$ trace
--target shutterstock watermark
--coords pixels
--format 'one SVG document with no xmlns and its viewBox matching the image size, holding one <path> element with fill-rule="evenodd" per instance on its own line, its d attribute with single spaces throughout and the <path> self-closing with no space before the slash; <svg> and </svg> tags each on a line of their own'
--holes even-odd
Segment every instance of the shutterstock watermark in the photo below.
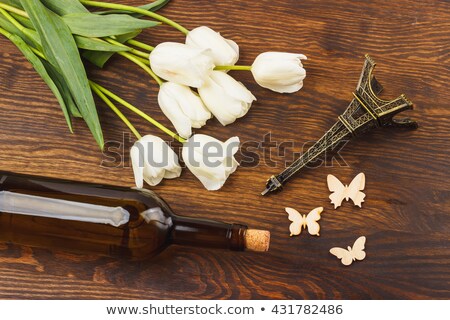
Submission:
<svg viewBox="0 0 450 320">
<path fill-rule="evenodd" d="M 184 145 L 186 150 L 183 154 L 193 166 L 205 165 L 211 168 L 223 165 L 226 159 L 231 159 L 234 155 L 241 167 L 258 167 L 263 166 L 271 168 L 287 167 L 309 149 L 316 141 L 301 142 L 292 140 L 277 141 L 273 139 L 272 133 L 268 132 L 259 139 L 239 141 L 241 143 L 233 142 L 228 144 L 214 140 L 203 143 L 196 141 L 191 141 Z M 124 133 L 121 141 L 110 140 L 105 142 L 101 166 L 107 168 L 129 167 L 131 165 L 129 151 L 135 140 L 130 134 Z M 150 142 L 146 144 L 137 144 L 142 161 L 146 160 L 150 166 L 157 168 L 163 168 L 171 161 L 170 150 L 174 150 L 176 154 L 182 155 L 183 145 L 176 141 L 168 141 L 167 144 L 154 144 Z M 343 141 L 331 150 L 327 150 L 318 158 L 306 165 L 310 168 L 339 166 L 344 167 L 349 166 L 340 152 L 349 141 Z M 181 160 L 179 165 L 184 166 Z"/>
</svg>

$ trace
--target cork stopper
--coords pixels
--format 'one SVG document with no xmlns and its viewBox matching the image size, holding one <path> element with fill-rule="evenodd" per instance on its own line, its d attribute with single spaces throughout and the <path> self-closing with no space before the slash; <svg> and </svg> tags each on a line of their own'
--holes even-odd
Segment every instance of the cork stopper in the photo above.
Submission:
<svg viewBox="0 0 450 320">
<path fill-rule="evenodd" d="M 269 250 L 270 240 L 270 232 L 265 230 L 261 230 L 249 229 L 246 231 L 245 240 L 245 246 L 246 250 L 260 252 L 265 252 Z"/>
</svg>

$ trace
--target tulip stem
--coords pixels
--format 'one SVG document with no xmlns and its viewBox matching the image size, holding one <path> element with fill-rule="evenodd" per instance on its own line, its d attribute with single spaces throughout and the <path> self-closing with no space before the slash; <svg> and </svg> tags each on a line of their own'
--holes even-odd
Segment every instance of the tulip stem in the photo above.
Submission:
<svg viewBox="0 0 450 320">
<path fill-rule="evenodd" d="M 253 66 L 237 65 L 234 65 L 230 66 L 217 66 L 213 69 L 216 70 L 236 70 L 247 71 L 251 71 L 252 67 Z"/>
<path fill-rule="evenodd" d="M 135 58 L 145 64 L 145 65 L 150 66 L 150 64 L 149 59 L 145 59 L 139 56 L 134 56 Z"/>
<path fill-rule="evenodd" d="M 189 32 L 189 30 L 174 21 L 156 13 L 139 8 L 131 6 L 119 4 L 108 3 L 97 1 L 90 1 L 80 0 L 80 4 L 81 3 L 87 6 L 106 8 L 112 9 L 123 10 L 132 12 L 147 16 L 164 23 L 173 27 L 178 30 L 187 35 Z"/>
<path fill-rule="evenodd" d="M 116 114 L 128 127 L 136 137 L 139 141 L 142 137 L 136 129 L 121 111 L 112 103 L 110 99 L 108 99 L 103 92 L 99 89 L 99 85 L 98 85 L 94 82 L 90 80 L 89 81 L 90 87 Z"/>
<path fill-rule="evenodd" d="M 151 123 L 159 129 L 166 133 L 167 134 L 181 143 L 185 143 L 186 139 L 182 138 L 172 131 L 163 126 L 163 125 L 136 107 L 121 98 L 105 88 L 97 84 L 96 83 L 96 87 L 101 91 L 107 96 L 108 96 L 114 100 L 137 114 Z"/>
<path fill-rule="evenodd" d="M 129 49 L 128 53 L 129 52 L 134 54 L 134 55 L 148 59 L 149 59 L 149 54 L 136 49 L 132 48 L 117 41 L 111 38 L 105 38 L 106 41 L 112 44 Z"/>
<path fill-rule="evenodd" d="M 9 38 L 13 35 L 4 29 L 0 27 L 0 34 L 4 35 L 6 38 L 11 39 Z"/>
<path fill-rule="evenodd" d="M 29 29 L 25 27 L 16 20 L 9 12 L 2 8 L 1 3 L 0 4 L 0 13 L 11 23 L 20 31 L 24 33 L 25 35 L 30 36 L 30 29 Z"/>
<path fill-rule="evenodd" d="M 151 70 L 149 66 L 144 63 L 137 57 L 129 53 L 125 52 L 117 52 L 117 54 L 124 56 L 124 57 L 133 62 L 139 66 L 144 70 L 160 85 L 164 84 L 163 83 L 163 81 Z"/>
<path fill-rule="evenodd" d="M 146 44 L 142 42 L 138 41 L 134 39 L 131 39 L 126 42 L 129 44 L 145 50 L 150 51 L 150 52 L 154 50 L 154 47 Z"/>
<path fill-rule="evenodd" d="M 36 49 L 35 48 L 30 46 L 30 49 L 38 56 L 42 59 L 48 61 L 44 54 L 40 51 Z"/>
<path fill-rule="evenodd" d="M 10 12 L 16 13 L 16 14 L 26 18 L 29 18 L 28 14 L 24 11 L 14 7 L 0 2 L 0 8 L 2 8 Z"/>
</svg>

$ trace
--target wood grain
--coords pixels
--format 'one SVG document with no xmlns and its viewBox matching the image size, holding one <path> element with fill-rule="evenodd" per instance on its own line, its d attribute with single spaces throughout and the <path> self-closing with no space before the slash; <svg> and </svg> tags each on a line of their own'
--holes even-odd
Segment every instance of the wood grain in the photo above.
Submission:
<svg viewBox="0 0 450 320">
<path fill-rule="evenodd" d="M 299 92 L 289 95 L 277 94 L 258 87 L 248 73 L 232 72 L 259 98 L 246 117 L 224 128 L 215 119 L 199 131 L 224 140 L 236 134 L 260 159 L 258 166 L 242 165 L 219 192 L 207 192 L 187 169 L 178 180 L 167 181 L 154 188 L 179 214 L 245 223 L 252 227 L 271 230 L 272 240 L 270 252 L 266 254 L 228 252 L 179 247 L 171 247 L 154 260 L 138 263 L 86 256 L 79 256 L 5 244 L 0 247 L 0 298 L 11 299 L 211 299 L 398 299 L 450 299 L 450 173 L 448 169 L 450 132 L 449 90 L 450 38 L 450 5 L 448 1 L 414 0 L 383 1 L 277 0 L 243 1 L 219 0 L 174 0 L 160 12 L 190 28 L 206 24 L 241 44 L 241 64 L 251 64 L 258 53 L 270 50 L 298 52 L 307 54 L 305 87 Z M 74 121 L 75 134 L 70 134 L 56 100 L 17 49 L 4 38 L 0 38 L 0 170 L 43 175 L 84 181 L 133 186 L 133 178 L 127 153 L 133 141 L 122 123 L 102 104 L 98 105 L 106 140 L 120 142 L 125 155 L 119 167 L 101 163 L 109 158 L 100 152 L 82 121 Z M 385 88 L 384 96 L 390 99 L 403 92 L 415 103 L 416 109 L 408 114 L 421 123 L 417 131 L 383 129 L 351 142 L 340 154 L 344 161 L 304 171 L 279 194 L 263 198 L 259 195 L 268 177 L 282 170 L 293 154 L 301 151 L 304 144 L 320 137 L 347 106 L 358 80 L 365 53 L 369 53 L 378 63 L 376 75 Z M 157 88 L 145 74 L 121 58 L 114 58 L 103 71 L 89 66 L 91 76 L 170 127 L 156 103 Z M 342 181 L 350 181 L 359 171 L 366 174 L 366 200 L 361 210 L 347 201 L 336 211 L 329 201 L 325 178 L 330 172 Z M 289 237 L 286 205 L 305 213 L 318 206 L 323 206 L 320 238 L 303 234 L 298 237 Z M 346 268 L 327 251 L 332 247 L 348 245 L 361 235 L 367 236 L 365 260 Z M 165 40 L 184 41 L 182 36 L 165 25 L 142 33 L 140 39 L 151 45 Z M 274 152 L 271 163 L 264 156 L 266 148 L 257 147 L 268 132 L 273 142 L 287 142 L 284 155 Z M 132 114 L 126 113 L 143 133 L 157 133 L 153 128 Z M 122 1 L 140 5 L 146 1 Z"/>
</svg>

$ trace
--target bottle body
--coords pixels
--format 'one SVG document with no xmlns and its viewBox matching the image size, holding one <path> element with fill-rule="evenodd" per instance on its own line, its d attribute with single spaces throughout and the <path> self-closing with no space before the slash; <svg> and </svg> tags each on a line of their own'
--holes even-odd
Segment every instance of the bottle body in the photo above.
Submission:
<svg viewBox="0 0 450 320">
<path fill-rule="evenodd" d="M 178 216 L 174 214 L 167 203 L 151 191 L 143 189 L 134 189 L 99 185 L 13 174 L 0 172 L 0 242 L 10 242 L 30 246 L 88 254 L 141 259 L 152 257 L 171 244 L 189 245 L 238 250 L 245 250 L 246 226 Z"/>
</svg>

